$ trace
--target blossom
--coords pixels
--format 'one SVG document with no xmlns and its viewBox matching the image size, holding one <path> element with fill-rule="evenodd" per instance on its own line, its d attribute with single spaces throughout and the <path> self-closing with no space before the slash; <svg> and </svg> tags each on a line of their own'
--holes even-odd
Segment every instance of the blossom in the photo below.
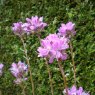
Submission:
<svg viewBox="0 0 95 95">
<path fill-rule="evenodd" d="M 63 36 L 70 37 L 76 34 L 75 28 L 75 24 L 71 22 L 69 22 L 65 24 L 63 23 L 62 23 L 60 28 L 58 29 L 59 33 L 58 34 Z"/>
<path fill-rule="evenodd" d="M 25 34 L 25 32 L 22 26 L 23 26 L 23 23 L 21 22 L 16 22 L 18 23 L 13 23 L 13 25 L 12 29 L 14 33 L 15 34 L 20 36 L 24 34 Z"/>
<path fill-rule="evenodd" d="M 26 23 L 23 24 L 23 26 L 24 30 L 30 33 L 37 32 L 39 32 L 43 30 L 46 25 L 47 27 L 47 24 L 43 22 L 43 17 L 33 16 L 30 18 L 26 18 Z"/>
<path fill-rule="evenodd" d="M 49 63 L 52 63 L 54 59 L 57 59 L 57 61 L 62 60 L 66 60 L 67 58 L 67 53 L 64 51 L 67 51 L 65 50 L 69 48 L 68 43 L 68 42 L 67 38 L 63 37 L 60 37 L 56 34 L 48 34 L 50 35 L 45 38 L 46 39 L 41 40 L 41 45 L 38 49 L 38 54 L 39 52 L 38 57 L 50 58 L 49 59 Z"/>
<path fill-rule="evenodd" d="M 1 77 L 3 72 L 2 71 L 4 66 L 1 62 L 0 67 L 0 75 Z"/>
<path fill-rule="evenodd" d="M 75 88 L 77 87 L 73 85 L 72 88 L 68 89 L 68 95 L 90 95 L 90 94 L 85 92 L 85 90 L 84 92 L 82 87 L 79 87 L 79 89 Z M 65 95 L 66 91 L 66 90 L 64 90 L 63 92 Z"/>
<path fill-rule="evenodd" d="M 10 70 L 12 74 L 16 79 L 14 82 L 17 84 L 21 83 L 22 81 L 26 80 L 25 76 L 26 76 L 28 72 L 28 68 L 26 64 L 20 61 L 17 63 L 12 63 Z"/>
</svg>

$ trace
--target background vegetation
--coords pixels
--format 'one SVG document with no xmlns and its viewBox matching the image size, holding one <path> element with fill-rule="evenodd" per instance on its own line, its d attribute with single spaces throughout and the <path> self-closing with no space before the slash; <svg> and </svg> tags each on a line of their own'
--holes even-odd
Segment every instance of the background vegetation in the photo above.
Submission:
<svg viewBox="0 0 95 95">
<path fill-rule="evenodd" d="M 75 61 L 77 69 L 77 82 L 78 86 L 82 86 L 86 91 L 90 91 L 91 95 L 95 95 L 95 1 L 93 0 L 1 0 L 0 7 L 0 62 L 5 64 L 4 71 L 4 73 L 2 77 L 1 79 L 0 77 L 0 88 L 2 92 L 2 95 L 16 95 L 20 95 L 21 91 L 21 90 L 18 86 L 13 83 L 14 77 L 10 74 L 9 69 L 12 62 L 17 62 L 20 60 L 25 61 L 22 51 L 23 48 L 20 39 L 16 36 L 15 36 L 11 30 L 12 23 L 20 21 L 25 21 L 25 17 L 30 17 L 34 15 L 43 16 L 46 23 L 47 22 L 48 23 L 48 27 L 46 28 L 45 32 L 42 33 L 42 38 L 43 38 L 50 33 L 55 33 L 60 25 L 61 22 L 65 22 L 70 21 L 74 22 L 76 25 L 77 34 L 73 40 L 74 47 Z M 27 41 L 26 42 L 28 45 L 27 50 L 28 48 L 28 53 L 31 58 L 30 63 L 31 61 L 31 69 L 33 74 L 33 78 L 35 83 L 35 95 L 51 95 L 50 93 L 50 89 L 48 79 L 48 75 L 45 64 L 44 65 L 44 60 L 40 58 L 37 58 L 37 48 L 39 45 L 37 37 L 32 35 L 27 37 Z M 63 81 L 60 72 L 56 63 L 56 62 L 52 64 L 51 63 L 50 68 L 52 72 L 53 80 L 54 91 L 54 95 L 62 95 L 63 86 Z M 72 66 L 70 65 L 71 61 L 70 56 L 67 61 L 63 62 L 66 72 L 66 74 L 70 74 L 68 76 L 68 83 L 69 87 L 73 84 L 72 77 Z M 27 95 L 32 95 L 32 89 L 31 91 L 30 81 L 27 81 L 27 86 L 26 91 Z M 69 55 L 69 50 L 68 53 Z"/>
</svg>

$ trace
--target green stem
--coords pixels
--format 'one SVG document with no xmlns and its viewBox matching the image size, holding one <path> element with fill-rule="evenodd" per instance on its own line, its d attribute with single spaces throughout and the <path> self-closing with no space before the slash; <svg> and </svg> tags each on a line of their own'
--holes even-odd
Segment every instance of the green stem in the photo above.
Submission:
<svg viewBox="0 0 95 95">
<path fill-rule="evenodd" d="M 66 95 L 68 95 L 68 88 L 67 90 L 68 86 L 67 88 L 67 83 L 65 74 L 64 69 L 63 69 L 61 64 L 59 60 L 58 63 L 58 65 L 63 78 L 65 90 L 66 90 Z"/>
<path fill-rule="evenodd" d="M 29 59 L 27 53 L 26 45 L 25 45 L 23 37 L 20 37 L 23 45 L 24 51 L 24 52 L 28 66 L 29 71 L 30 75 L 30 79 L 32 87 L 32 91 L 33 95 L 35 95 L 34 92 L 34 84 L 32 74 L 31 70 L 30 65 Z"/>
<path fill-rule="evenodd" d="M 2 95 L 1 89 L 0 91 L 0 95 Z"/>
<path fill-rule="evenodd" d="M 20 84 L 20 86 L 22 90 L 22 95 L 26 95 L 25 92 L 25 88 L 23 84 Z"/>
<path fill-rule="evenodd" d="M 47 59 L 45 59 L 46 61 L 46 66 L 48 71 L 50 84 L 51 90 L 51 94 L 54 95 L 53 85 L 52 82 L 52 78 L 50 70 Z"/>
<path fill-rule="evenodd" d="M 69 43 L 71 55 L 73 68 L 74 76 L 74 83 L 76 86 L 76 70 L 74 58 L 73 53 L 73 47 L 71 41 L 69 42 L 71 43 Z"/>
</svg>

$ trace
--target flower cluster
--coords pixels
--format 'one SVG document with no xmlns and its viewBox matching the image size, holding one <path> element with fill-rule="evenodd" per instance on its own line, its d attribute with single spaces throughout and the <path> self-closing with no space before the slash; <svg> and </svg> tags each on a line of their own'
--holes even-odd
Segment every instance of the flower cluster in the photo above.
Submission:
<svg viewBox="0 0 95 95">
<path fill-rule="evenodd" d="M 62 36 L 65 36 L 70 38 L 72 36 L 76 34 L 75 28 L 75 24 L 71 23 L 73 22 L 69 22 L 66 24 L 62 23 L 60 28 L 58 29 L 59 33 L 58 34 Z"/>
<path fill-rule="evenodd" d="M 41 47 L 38 48 L 39 55 L 37 56 L 42 57 L 49 58 L 49 63 L 52 63 L 54 59 L 57 59 L 57 61 L 62 60 L 66 60 L 67 58 L 67 53 L 65 52 L 67 48 L 68 50 L 69 47 L 67 38 L 58 36 L 57 34 L 48 34 L 50 35 L 45 38 L 46 39 L 41 40 Z"/>
<path fill-rule="evenodd" d="M 12 75 L 17 79 L 13 81 L 17 84 L 19 84 L 24 81 L 28 79 L 24 76 L 26 76 L 28 72 L 28 68 L 26 64 L 21 62 L 20 60 L 18 63 L 12 63 L 10 70 L 12 74 Z"/>
<path fill-rule="evenodd" d="M 3 73 L 2 71 L 4 66 L 3 64 L 0 64 L 0 76 L 2 76 L 2 72 Z"/>
<path fill-rule="evenodd" d="M 13 23 L 13 25 L 12 29 L 15 35 L 16 35 L 20 36 L 24 34 L 25 32 L 23 28 L 23 23 L 21 22 L 16 22 L 18 23 Z"/>
<path fill-rule="evenodd" d="M 38 57 L 41 57 L 49 59 L 49 63 L 53 63 L 54 59 L 56 59 L 58 61 L 66 60 L 67 59 L 67 55 L 66 51 L 69 47 L 69 42 L 72 35 L 73 37 L 76 33 L 75 28 L 75 24 L 71 22 L 69 22 L 65 24 L 63 23 L 62 23 L 60 28 L 58 29 L 58 33 L 56 34 L 50 34 L 45 38 L 40 41 L 41 42 L 41 46 L 37 48 L 38 53 Z M 13 23 L 13 25 L 12 29 L 16 35 L 21 36 L 25 34 L 38 33 L 42 31 L 47 25 L 47 24 L 43 22 L 43 17 L 33 16 L 30 18 L 26 18 L 26 22 L 24 23 L 21 22 Z M 20 61 L 17 63 L 12 63 L 12 65 L 10 69 L 10 70 L 12 74 L 12 75 L 17 79 L 13 81 L 17 84 L 23 83 L 22 82 L 26 80 L 27 80 L 26 76 L 28 72 L 28 66 L 24 63 Z M 66 94 L 66 91 L 68 91 L 68 95 L 90 95 L 90 94 L 85 92 L 82 87 L 78 87 L 80 88 L 78 90 L 77 87 L 73 85 L 72 88 L 70 88 L 64 89 L 63 94 Z M 2 74 L 3 64 L 0 64 L 0 77 Z"/>
<path fill-rule="evenodd" d="M 90 94 L 85 92 L 85 90 L 84 92 L 82 87 L 79 87 L 79 89 L 75 88 L 77 87 L 73 85 L 72 88 L 68 89 L 68 95 L 90 95 Z M 63 93 L 64 95 L 66 92 L 66 90 L 64 90 Z"/>
<path fill-rule="evenodd" d="M 30 20 L 30 18 L 26 18 L 26 23 L 23 24 L 23 26 L 24 30 L 30 33 L 33 32 L 31 33 L 35 32 L 33 33 L 38 32 L 39 32 L 43 30 L 46 25 L 47 27 L 47 24 L 43 22 L 43 17 L 39 17 L 38 19 L 38 16 L 34 16 L 36 17 L 32 16 Z"/>
<path fill-rule="evenodd" d="M 15 34 L 21 36 L 22 35 L 26 33 L 26 34 L 35 33 L 39 32 L 43 30 L 46 25 L 47 27 L 47 24 L 43 22 L 43 17 L 33 16 L 32 16 L 30 20 L 30 18 L 26 18 L 26 22 L 24 23 L 21 22 L 13 23 L 12 31 L 13 29 L 14 33 Z"/>
</svg>

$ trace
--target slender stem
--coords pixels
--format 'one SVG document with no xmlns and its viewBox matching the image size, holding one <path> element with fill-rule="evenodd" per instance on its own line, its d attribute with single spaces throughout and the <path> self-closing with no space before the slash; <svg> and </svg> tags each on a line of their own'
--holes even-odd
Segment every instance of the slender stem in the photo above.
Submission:
<svg viewBox="0 0 95 95">
<path fill-rule="evenodd" d="M 54 95 L 53 85 L 52 82 L 52 78 L 50 70 L 47 59 L 44 60 L 46 60 L 46 64 L 49 76 L 50 85 L 51 89 L 51 94 Z"/>
<path fill-rule="evenodd" d="M 69 46 L 70 44 L 70 49 L 72 61 L 73 66 L 74 78 L 74 83 L 76 86 L 76 70 L 74 58 L 73 53 L 73 47 L 71 42 L 70 40 Z"/>
<path fill-rule="evenodd" d="M 34 84 L 32 76 L 32 73 L 30 67 L 29 59 L 27 53 L 26 44 L 25 46 L 24 39 L 21 37 L 20 37 L 23 45 L 24 51 L 26 58 L 26 60 L 27 62 L 30 75 L 30 79 L 32 87 L 32 91 L 33 95 L 35 95 L 34 92 Z"/>
<path fill-rule="evenodd" d="M 1 89 L 0 91 L 0 95 L 2 95 Z"/>
<path fill-rule="evenodd" d="M 37 36 L 39 40 L 40 43 L 41 41 L 41 34 L 37 34 Z"/>
<path fill-rule="evenodd" d="M 23 84 L 20 84 L 20 86 L 22 90 L 22 95 L 26 95 L 25 92 L 25 88 Z"/>
<path fill-rule="evenodd" d="M 62 75 L 63 79 L 66 92 L 66 95 L 68 95 L 68 88 L 67 90 L 68 86 L 67 88 L 67 83 L 65 74 L 64 69 L 63 69 L 61 64 L 59 60 L 58 63 L 58 65 Z"/>
</svg>

